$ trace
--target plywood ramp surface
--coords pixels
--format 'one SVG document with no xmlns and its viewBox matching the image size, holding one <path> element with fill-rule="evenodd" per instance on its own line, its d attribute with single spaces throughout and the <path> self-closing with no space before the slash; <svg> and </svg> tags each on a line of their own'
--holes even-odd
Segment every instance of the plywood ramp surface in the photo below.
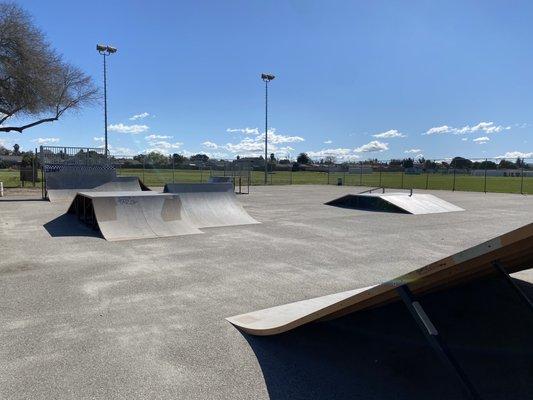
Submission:
<svg viewBox="0 0 533 400">
<path fill-rule="evenodd" d="M 205 183 L 203 184 L 167 184 L 164 190 L 165 192 L 178 194 L 182 202 L 184 212 L 190 220 L 196 227 L 202 228 L 254 224 L 260 223 L 249 215 L 239 202 L 234 192 L 233 183 Z"/>
<path fill-rule="evenodd" d="M 351 194 L 342 197 L 331 201 L 325 204 L 342 207 L 368 210 L 383 211 L 402 212 L 412 214 L 427 214 L 464 211 L 464 209 L 430 194 L 421 194 L 415 193 L 411 194 L 404 192 L 392 192 L 390 193 L 373 193 Z"/>
<path fill-rule="evenodd" d="M 455 285 L 496 272 L 492 263 L 498 260 L 509 273 L 533 267 L 533 223 L 520 228 L 460 252 L 378 285 L 297 302 L 230 317 L 226 319 L 240 329 L 250 334 L 259 335 L 270 335 L 282 333 L 307 323 L 320 320 L 336 318 L 360 310 L 400 300 L 396 290 L 398 286 L 406 284 L 415 295 L 437 290 Z"/>
</svg>

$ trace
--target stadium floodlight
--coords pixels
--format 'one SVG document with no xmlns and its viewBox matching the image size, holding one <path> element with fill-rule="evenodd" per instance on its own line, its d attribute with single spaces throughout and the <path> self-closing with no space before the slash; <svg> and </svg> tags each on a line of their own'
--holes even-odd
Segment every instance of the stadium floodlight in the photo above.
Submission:
<svg viewBox="0 0 533 400">
<path fill-rule="evenodd" d="M 104 134 L 105 142 L 104 146 L 105 150 L 105 155 L 107 158 L 108 152 L 108 139 L 107 124 L 108 126 L 107 119 L 107 76 L 106 61 L 106 57 L 117 52 L 117 48 L 111 46 L 100 44 L 96 44 L 96 50 L 103 56 L 104 72 L 104 119 L 105 127 Z"/>
<path fill-rule="evenodd" d="M 265 186 L 268 180 L 268 83 L 276 77 L 274 75 L 265 73 L 261 73 L 261 78 L 265 83 L 265 156 L 264 163 L 265 161 L 264 181 Z"/>
</svg>

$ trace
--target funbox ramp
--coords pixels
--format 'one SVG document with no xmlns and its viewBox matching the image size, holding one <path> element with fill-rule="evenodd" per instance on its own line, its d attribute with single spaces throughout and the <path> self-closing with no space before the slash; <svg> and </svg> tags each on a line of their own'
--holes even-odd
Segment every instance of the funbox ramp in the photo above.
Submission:
<svg viewBox="0 0 533 400">
<path fill-rule="evenodd" d="M 90 192 L 78 192 L 67 212 L 75 214 L 86 222 L 98 227 L 103 237 L 109 241 L 176 236 L 202 233 L 191 222 L 183 212 L 179 195 L 152 192 L 148 191 L 133 191 L 113 192 L 94 191 Z"/>
<path fill-rule="evenodd" d="M 255 224 L 259 223 L 246 212 L 239 202 L 234 192 L 234 188 L 231 182 L 223 183 L 186 183 L 166 184 L 164 188 L 164 193 L 173 193 L 178 194 L 182 202 L 184 212 L 193 225 L 199 228 L 217 227 L 238 225 Z"/>
<path fill-rule="evenodd" d="M 464 209 L 430 194 L 425 194 L 397 192 L 391 193 L 373 193 L 351 194 L 344 196 L 326 203 L 326 205 L 338 206 L 338 207 L 377 211 L 396 212 L 414 214 L 425 214 L 464 211 Z"/>
<path fill-rule="evenodd" d="M 288 331 L 305 324 L 316 321 L 334 319 L 361 310 L 374 307 L 401 300 L 397 288 L 406 285 L 413 294 L 419 295 L 449 287 L 484 276 L 497 273 L 496 263 L 508 273 L 533 268 L 533 223 L 520 228 L 470 248 L 378 285 L 353 290 L 256 311 L 227 318 L 229 322 L 244 332 L 255 335 L 273 335 Z"/>
<path fill-rule="evenodd" d="M 47 189 L 47 196 L 50 202 L 69 202 L 73 200 L 77 193 L 81 191 L 85 192 L 100 191 L 108 192 L 119 191 L 144 191 L 149 190 L 145 185 L 140 182 L 139 178 L 135 177 L 115 177 L 111 180 L 99 185 L 88 188 L 80 187 L 82 188 L 62 189 Z M 84 184 L 79 183 L 82 186 L 90 186 L 88 183 Z"/>
</svg>

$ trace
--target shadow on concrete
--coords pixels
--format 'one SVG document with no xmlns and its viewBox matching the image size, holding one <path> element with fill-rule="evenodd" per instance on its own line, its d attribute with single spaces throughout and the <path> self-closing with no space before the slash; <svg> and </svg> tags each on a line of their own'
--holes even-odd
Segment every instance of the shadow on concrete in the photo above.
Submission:
<svg viewBox="0 0 533 400">
<path fill-rule="evenodd" d="M 52 237 L 79 236 L 102 238 L 98 231 L 91 228 L 79 221 L 75 215 L 68 214 L 66 213 L 44 224 L 43 226 Z"/>
<path fill-rule="evenodd" d="M 281 335 L 267 337 L 245 336 L 256 355 L 262 369 L 270 397 L 274 400 L 297 399 L 467 399 L 455 377 L 439 360 L 403 304 L 396 303 L 375 309 L 357 313 L 332 321 L 311 324 Z M 533 315 L 507 283 L 498 278 L 490 278 L 443 292 L 427 295 L 419 300 L 483 399 L 524 399 L 529 397 L 533 390 Z M 533 286 L 520 280 L 521 287 L 531 295 Z"/>
</svg>

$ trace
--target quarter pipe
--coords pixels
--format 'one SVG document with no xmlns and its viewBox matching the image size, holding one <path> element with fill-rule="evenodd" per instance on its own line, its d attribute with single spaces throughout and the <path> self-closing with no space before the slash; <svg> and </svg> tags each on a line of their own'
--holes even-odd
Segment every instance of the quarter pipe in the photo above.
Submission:
<svg viewBox="0 0 533 400">
<path fill-rule="evenodd" d="M 240 204 L 234 192 L 234 188 L 232 183 L 224 182 L 226 183 L 208 183 L 188 184 L 184 183 L 170 184 L 165 185 L 164 192 L 178 194 L 182 202 L 183 210 L 195 227 L 202 228 L 252 224 L 260 223 L 248 214 Z"/>
<path fill-rule="evenodd" d="M 69 188 L 53 189 L 47 188 L 47 196 L 50 202 L 69 202 L 73 200 L 77 193 L 81 191 L 85 192 L 100 191 L 112 192 L 121 191 L 137 191 L 150 190 L 136 177 L 115 177 L 111 180 L 96 186 L 89 185 L 93 181 L 83 184 L 79 182 L 74 183 L 81 186 L 81 187 L 70 188 L 70 186 L 74 185 L 67 182 L 60 186 L 67 186 Z M 88 189 L 82 186 L 93 186 Z"/>
</svg>

